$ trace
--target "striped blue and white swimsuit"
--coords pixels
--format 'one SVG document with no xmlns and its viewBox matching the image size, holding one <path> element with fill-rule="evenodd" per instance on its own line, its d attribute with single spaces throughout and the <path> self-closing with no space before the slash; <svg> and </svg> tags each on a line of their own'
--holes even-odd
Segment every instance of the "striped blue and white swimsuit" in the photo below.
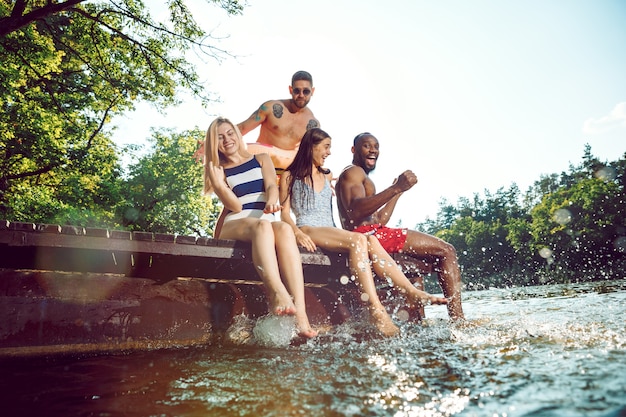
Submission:
<svg viewBox="0 0 626 417">
<path fill-rule="evenodd" d="M 224 220 L 224 222 L 249 217 L 269 220 L 274 222 L 275 218 L 273 213 L 264 213 L 263 211 L 266 205 L 266 198 L 261 166 L 255 156 L 252 159 L 238 166 L 224 169 L 227 183 L 242 203 L 242 211 L 238 213 L 230 212 Z"/>
</svg>

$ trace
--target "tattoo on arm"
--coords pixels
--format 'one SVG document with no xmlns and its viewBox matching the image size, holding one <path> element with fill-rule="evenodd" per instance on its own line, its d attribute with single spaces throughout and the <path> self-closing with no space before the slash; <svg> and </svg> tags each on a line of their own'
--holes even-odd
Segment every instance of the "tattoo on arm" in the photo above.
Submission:
<svg viewBox="0 0 626 417">
<path fill-rule="evenodd" d="M 313 119 L 311 119 L 307 124 L 306 130 L 309 130 L 314 128 L 318 128 L 319 126 L 319 124 L 317 120 Z"/>
<path fill-rule="evenodd" d="M 259 109 L 255 112 L 255 121 L 260 121 L 261 119 L 261 113 L 266 111 L 267 109 L 267 107 L 263 104 L 262 104 Z"/>
<path fill-rule="evenodd" d="M 273 115 L 277 118 L 281 118 L 283 114 L 283 106 L 277 103 L 273 105 Z"/>
</svg>

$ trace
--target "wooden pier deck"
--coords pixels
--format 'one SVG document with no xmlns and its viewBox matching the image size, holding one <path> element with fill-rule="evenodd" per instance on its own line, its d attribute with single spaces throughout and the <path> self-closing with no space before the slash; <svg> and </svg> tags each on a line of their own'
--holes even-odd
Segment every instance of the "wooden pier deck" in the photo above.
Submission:
<svg viewBox="0 0 626 417">
<path fill-rule="evenodd" d="M 235 316 L 242 314 L 252 318 L 267 314 L 267 305 L 262 285 L 252 263 L 249 244 L 212 238 L 4 221 L 0 222 L 0 356 L 156 348 L 208 343 L 222 337 Z M 355 283 L 343 278 L 350 276 L 345 255 L 318 251 L 311 253 L 301 250 L 305 281 L 308 313 L 314 325 L 331 326 L 346 321 L 359 306 Z M 399 254 L 394 256 L 407 275 L 419 281 L 419 276 L 434 271 L 428 263 Z M 411 311 L 412 316 L 423 316 L 423 311 Z M 383 285 L 380 292 L 388 295 L 390 290 Z"/>
</svg>

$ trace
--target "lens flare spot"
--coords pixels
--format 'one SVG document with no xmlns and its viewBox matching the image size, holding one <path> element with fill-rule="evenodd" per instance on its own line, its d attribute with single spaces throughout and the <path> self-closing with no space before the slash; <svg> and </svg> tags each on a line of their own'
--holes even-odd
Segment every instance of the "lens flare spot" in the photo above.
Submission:
<svg viewBox="0 0 626 417">
<path fill-rule="evenodd" d="M 539 254 L 542 258 L 547 259 L 551 257 L 552 257 L 553 251 L 550 249 L 546 247 L 539 249 Z"/>
<path fill-rule="evenodd" d="M 569 223 L 572 219 L 572 215 L 570 211 L 566 209 L 557 209 L 553 215 L 553 220 L 557 223 L 563 225 Z"/>
<path fill-rule="evenodd" d="M 605 181 L 611 181 L 615 179 L 617 175 L 615 169 L 611 167 L 603 167 L 595 172 L 594 175 L 596 178 L 601 179 Z"/>
<path fill-rule="evenodd" d="M 614 246 L 617 251 L 621 253 L 626 253 L 626 236 L 621 236 L 617 238 L 616 238 L 614 242 Z"/>
<path fill-rule="evenodd" d="M 400 321 L 405 322 L 409 320 L 410 318 L 410 316 L 407 310 L 403 309 L 400 309 L 396 314 L 396 318 Z"/>
</svg>

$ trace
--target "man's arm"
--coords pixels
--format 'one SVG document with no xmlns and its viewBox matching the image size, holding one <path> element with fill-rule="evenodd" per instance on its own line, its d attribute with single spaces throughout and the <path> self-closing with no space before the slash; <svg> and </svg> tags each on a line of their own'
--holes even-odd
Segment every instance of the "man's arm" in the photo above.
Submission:
<svg viewBox="0 0 626 417">
<path fill-rule="evenodd" d="M 271 107 L 271 101 L 267 101 L 261 105 L 258 109 L 251 114 L 249 118 L 242 122 L 237 125 L 242 135 L 246 134 L 262 124 L 266 121 L 269 110 Z"/>
<path fill-rule="evenodd" d="M 347 214 L 356 225 L 370 218 L 372 222 L 380 223 L 384 224 L 388 222 L 399 197 L 403 191 L 402 186 L 405 182 L 397 181 L 389 187 L 379 193 L 368 196 L 365 184 L 367 177 L 362 168 L 354 166 L 343 172 L 342 177 L 337 194 L 346 210 Z"/>
<path fill-rule="evenodd" d="M 376 223 L 379 223 L 383 225 L 387 225 L 392 215 L 395 208 L 397 202 L 402 194 L 402 192 L 389 199 L 391 200 L 373 215 L 374 220 L 375 219 Z"/>
</svg>

